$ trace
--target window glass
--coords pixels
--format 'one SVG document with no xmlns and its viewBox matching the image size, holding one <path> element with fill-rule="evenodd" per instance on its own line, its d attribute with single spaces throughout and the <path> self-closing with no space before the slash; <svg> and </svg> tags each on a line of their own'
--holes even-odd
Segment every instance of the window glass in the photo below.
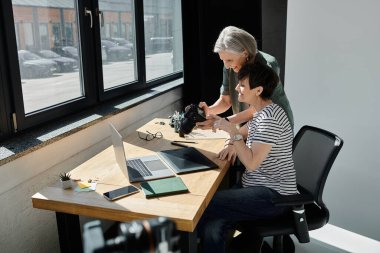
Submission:
<svg viewBox="0 0 380 253">
<path fill-rule="evenodd" d="M 100 20 L 101 47 L 103 79 L 104 90 L 105 90 L 127 84 L 137 80 L 137 74 L 135 46 L 135 42 L 134 33 L 129 31 L 123 31 L 122 25 L 129 24 L 128 28 L 133 29 L 135 26 L 135 19 L 133 1 L 131 0 L 120 1 L 108 0 L 99 0 L 99 8 L 103 16 Z"/>
<path fill-rule="evenodd" d="M 52 33 L 53 45 L 55 46 L 59 46 L 61 41 L 61 29 L 60 24 L 57 23 L 53 23 L 52 26 Z"/>
<path fill-rule="evenodd" d="M 22 31 L 23 35 L 25 48 L 29 49 L 33 49 L 34 47 L 34 43 L 33 28 L 32 23 L 23 23 L 22 27 Z"/>
<path fill-rule="evenodd" d="M 148 81 L 183 70 L 182 43 L 182 35 L 181 6 L 181 1 L 175 0 L 144 0 L 144 25 L 145 39 L 146 59 L 146 79 Z"/>
<path fill-rule="evenodd" d="M 53 106 L 83 96 L 82 81 L 80 77 L 81 68 L 78 54 L 79 50 L 79 41 L 77 25 L 76 10 L 74 0 L 65 1 L 64 3 L 57 3 L 61 1 L 50 0 L 39 2 L 39 5 L 31 4 L 27 1 L 19 1 L 13 0 L 13 12 L 15 28 L 17 34 L 18 44 L 18 53 L 19 65 L 25 114 Z M 67 47 L 68 44 L 67 35 L 69 35 L 70 47 Z"/>
<path fill-rule="evenodd" d="M 40 40 L 40 44 L 42 49 L 49 49 L 49 42 L 48 29 L 48 25 L 46 24 L 40 24 L 39 29 Z"/>
<path fill-rule="evenodd" d="M 1 6 L 0 13 L 6 22 L 0 28 L 9 32 L 0 31 L 3 38 L 0 42 L 0 51 L 10 50 L 9 54 L 2 58 L 9 70 L 10 81 L 2 84 L 10 94 L 0 94 L 0 98 L 4 105 L 1 109 L 1 118 L 7 135 L 15 131 L 20 131 L 99 104 L 115 97 L 127 94 L 133 96 L 133 93 L 180 77 L 183 69 L 182 42 L 181 0 L 66 0 L 62 1 L 52 0 L 4 0 L 13 4 Z M 10 32 L 13 28 L 15 32 L 15 36 Z M 5 15 L 11 11 L 14 15 Z M 12 76 L 17 73 L 21 76 Z M 8 43 L 14 43 L 16 47 Z M 85 49 L 80 47 L 86 45 Z M 136 41 L 140 42 L 137 46 Z"/>
<path fill-rule="evenodd" d="M 65 40 L 63 41 L 66 47 L 67 46 L 73 46 L 74 42 L 73 35 L 73 30 L 72 23 L 65 23 Z"/>
</svg>

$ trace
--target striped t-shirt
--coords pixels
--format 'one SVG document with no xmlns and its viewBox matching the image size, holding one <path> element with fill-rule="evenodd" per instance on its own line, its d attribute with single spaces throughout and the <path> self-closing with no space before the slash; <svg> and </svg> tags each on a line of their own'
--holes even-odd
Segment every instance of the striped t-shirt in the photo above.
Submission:
<svg viewBox="0 0 380 253">
<path fill-rule="evenodd" d="M 271 144 L 272 147 L 267 157 L 257 169 L 253 171 L 245 170 L 242 179 L 243 187 L 256 186 L 264 186 L 275 190 L 281 194 L 286 195 L 298 193 L 296 185 L 296 174 L 294 169 L 294 165 L 292 157 L 292 150 L 293 132 L 286 114 L 282 108 L 278 104 L 271 103 L 260 111 L 254 114 L 253 119 L 248 122 L 248 135 L 246 145 L 250 148 L 256 142 Z"/>
</svg>

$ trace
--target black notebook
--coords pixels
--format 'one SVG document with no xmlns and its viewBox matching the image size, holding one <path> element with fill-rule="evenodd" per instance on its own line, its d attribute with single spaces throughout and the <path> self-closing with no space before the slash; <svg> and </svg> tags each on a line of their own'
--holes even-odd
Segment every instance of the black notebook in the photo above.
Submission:
<svg viewBox="0 0 380 253">
<path fill-rule="evenodd" d="M 163 158 L 177 174 L 180 174 L 192 172 L 212 169 L 219 168 L 214 162 L 209 159 L 194 147 L 187 147 L 185 148 L 176 149 L 170 150 L 166 150 L 157 152 L 159 156 Z"/>
<path fill-rule="evenodd" d="M 160 179 L 156 180 L 143 182 L 141 183 L 141 187 L 146 196 L 146 198 L 151 198 L 155 197 L 164 196 L 188 192 L 188 189 L 180 177 L 174 177 L 170 178 Z"/>
</svg>

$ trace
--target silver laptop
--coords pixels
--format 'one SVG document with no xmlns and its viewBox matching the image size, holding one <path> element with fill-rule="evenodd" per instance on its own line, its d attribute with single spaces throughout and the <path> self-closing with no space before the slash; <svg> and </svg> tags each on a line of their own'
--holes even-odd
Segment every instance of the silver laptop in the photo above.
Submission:
<svg viewBox="0 0 380 253">
<path fill-rule="evenodd" d="M 124 175 L 128 178 L 129 182 L 138 182 L 151 180 L 161 178 L 171 177 L 175 176 L 174 172 L 160 159 L 158 155 L 153 155 L 138 157 L 131 159 L 126 160 L 125 152 L 121 135 L 111 123 L 109 124 L 111 135 L 112 142 L 116 159 L 117 162 Z"/>
</svg>

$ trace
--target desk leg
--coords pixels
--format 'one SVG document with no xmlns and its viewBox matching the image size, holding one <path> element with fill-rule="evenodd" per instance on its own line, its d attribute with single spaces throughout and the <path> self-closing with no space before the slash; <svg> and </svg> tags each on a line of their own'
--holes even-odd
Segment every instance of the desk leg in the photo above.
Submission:
<svg viewBox="0 0 380 253">
<path fill-rule="evenodd" d="M 56 212 L 56 217 L 58 230 L 60 247 L 61 253 L 83 253 L 80 224 L 78 215 L 67 214 L 58 212 Z"/>
<path fill-rule="evenodd" d="M 197 251 L 197 235 L 196 231 L 192 232 L 182 232 L 181 230 L 180 235 L 180 241 L 181 253 L 196 253 Z"/>
</svg>

